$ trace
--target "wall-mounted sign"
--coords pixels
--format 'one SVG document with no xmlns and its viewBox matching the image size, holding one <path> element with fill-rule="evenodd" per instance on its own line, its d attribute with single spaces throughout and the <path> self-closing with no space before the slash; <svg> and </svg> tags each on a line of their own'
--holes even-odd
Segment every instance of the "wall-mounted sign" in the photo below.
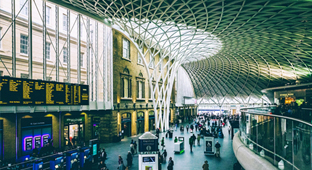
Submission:
<svg viewBox="0 0 312 170">
<path fill-rule="evenodd" d="M 82 124 L 84 121 L 84 117 L 77 118 L 73 118 L 69 117 L 67 118 L 65 117 L 64 123 L 67 124 Z"/>
<path fill-rule="evenodd" d="M 45 117 L 41 118 L 28 118 L 22 119 L 21 123 L 22 127 L 40 126 L 45 125 L 52 125 L 52 118 L 50 117 Z"/>
<path fill-rule="evenodd" d="M 15 106 L 22 105 L 89 105 L 89 86 L 85 85 L 65 83 L 47 81 L 27 79 L 7 77 L 0 76 L 0 105 L 11 105 Z"/>
</svg>

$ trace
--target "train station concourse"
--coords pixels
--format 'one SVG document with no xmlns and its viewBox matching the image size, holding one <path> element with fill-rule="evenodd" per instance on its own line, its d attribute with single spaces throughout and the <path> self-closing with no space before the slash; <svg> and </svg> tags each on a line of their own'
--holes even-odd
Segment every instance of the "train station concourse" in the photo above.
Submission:
<svg viewBox="0 0 312 170">
<path fill-rule="evenodd" d="M 87 170 L 91 169 L 100 170 L 116 169 L 123 170 L 189 170 L 198 169 L 209 170 L 312 170 L 312 0 L 106 0 L 0 0 L 0 170 Z"/>
</svg>

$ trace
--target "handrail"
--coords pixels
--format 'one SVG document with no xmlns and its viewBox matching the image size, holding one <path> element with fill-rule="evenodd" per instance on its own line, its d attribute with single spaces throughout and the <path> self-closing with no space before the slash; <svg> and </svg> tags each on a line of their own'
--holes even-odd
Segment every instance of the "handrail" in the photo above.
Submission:
<svg viewBox="0 0 312 170">
<path fill-rule="evenodd" d="M 283 121 L 283 119 L 287 121 L 292 122 L 290 127 L 287 127 L 292 130 L 295 125 L 293 124 L 295 123 L 304 126 L 303 130 L 308 129 L 312 130 L 312 123 L 308 122 L 304 120 L 292 117 L 262 112 L 262 113 L 257 110 L 253 108 L 249 108 L 251 110 L 241 109 L 242 116 L 252 115 L 253 115 L 257 118 L 260 118 L 261 121 L 259 122 L 252 123 L 253 117 L 251 120 L 251 116 L 249 116 L 248 122 L 247 119 L 241 119 L 240 124 L 240 133 L 239 138 L 242 142 L 248 149 L 248 144 L 252 144 L 252 145 L 256 146 L 257 150 L 249 149 L 259 155 L 261 150 L 264 152 L 268 153 L 272 156 L 269 156 L 267 160 L 268 160 L 275 165 L 276 163 L 276 158 L 285 162 L 294 169 L 298 170 L 302 168 L 304 165 L 298 164 L 294 158 L 295 153 L 297 155 L 299 151 L 294 151 L 294 148 L 290 151 L 292 156 L 292 160 L 288 160 L 287 156 L 280 153 L 283 153 L 281 147 L 276 146 L 282 143 L 276 144 L 276 140 L 279 140 L 283 138 L 280 135 L 278 139 L 276 139 L 275 132 L 275 121 L 276 121 L 280 120 L 275 118 L 279 118 Z M 267 121 L 274 121 L 272 125 L 273 126 L 274 126 L 274 136 L 274 147 L 273 145 L 274 151 L 269 147 L 267 141 L 265 146 L 260 143 L 257 143 L 259 134 L 258 133 L 258 128 L 255 133 L 250 131 L 257 125 L 257 127 Z M 292 147 L 294 147 L 298 145 L 294 145 L 294 139 L 293 137 L 291 143 Z M 274 155 L 274 159 L 273 160 L 269 159 L 269 157 L 273 159 L 272 155 Z M 261 119 L 262 116 L 267 119 Z M 291 132 L 293 136 L 295 132 Z M 270 136 L 266 136 L 267 139 Z M 251 137 L 253 136 L 254 138 Z"/>
<path fill-rule="evenodd" d="M 292 117 L 284 116 L 273 114 L 258 113 L 254 113 L 249 111 L 240 111 L 243 112 L 250 114 L 253 114 L 266 116 L 277 117 L 291 120 L 306 124 L 307 125 L 312 127 L 312 124 L 308 122 L 298 119 Z"/>
<path fill-rule="evenodd" d="M 293 164 L 281 156 L 267 149 L 255 142 L 245 135 L 245 136 L 243 137 L 247 139 L 258 147 L 259 147 L 268 152 L 276 156 L 278 156 L 278 157 L 286 162 L 291 165 L 298 170 L 300 169 L 298 168 Z M 242 143 L 244 143 L 241 138 L 239 133 L 239 139 L 240 139 Z"/>
</svg>

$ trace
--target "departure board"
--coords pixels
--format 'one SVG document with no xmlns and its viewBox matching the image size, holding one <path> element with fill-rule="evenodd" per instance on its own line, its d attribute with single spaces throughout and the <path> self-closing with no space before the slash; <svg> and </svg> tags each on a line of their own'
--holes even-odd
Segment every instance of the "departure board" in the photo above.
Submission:
<svg viewBox="0 0 312 170">
<path fill-rule="evenodd" d="M 25 105 L 89 105 L 89 89 L 88 85 L 84 85 L 76 84 L 55 82 L 47 81 L 26 79 L 7 77 L 0 77 L 0 105 L 8 105 L 12 106 Z"/>
</svg>

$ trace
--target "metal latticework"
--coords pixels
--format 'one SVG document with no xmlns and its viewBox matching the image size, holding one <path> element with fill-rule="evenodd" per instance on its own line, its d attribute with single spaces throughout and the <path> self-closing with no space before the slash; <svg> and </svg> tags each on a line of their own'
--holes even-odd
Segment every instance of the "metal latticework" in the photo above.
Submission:
<svg viewBox="0 0 312 170">
<path fill-rule="evenodd" d="M 160 52 L 162 57 L 169 56 L 169 62 L 173 63 L 168 74 L 159 76 L 157 81 L 161 78 L 165 81 L 172 81 L 174 73 L 181 64 L 189 74 L 195 90 L 196 97 L 221 99 L 225 100 L 232 99 L 245 103 L 252 98 L 262 98 L 261 89 L 274 86 L 278 86 L 297 81 L 309 81 L 311 73 L 312 17 L 312 1 L 304 0 L 255 0 L 251 1 L 241 0 L 204 0 L 190 0 L 186 1 L 176 0 L 163 0 L 149 1 L 145 0 L 129 1 L 63 0 L 62 3 L 76 8 L 100 18 L 112 20 L 113 25 L 117 25 L 123 30 L 141 46 L 147 46 L 153 56 Z M 171 95 L 172 83 L 162 89 L 167 95 L 161 96 L 164 98 Z M 156 86 L 155 92 L 163 91 Z M 163 100 L 157 104 L 159 105 L 165 101 Z M 154 73 L 149 73 L 152 78 Z M 168 65 L 162 65 L 163 69 Z"/>
</svg>

